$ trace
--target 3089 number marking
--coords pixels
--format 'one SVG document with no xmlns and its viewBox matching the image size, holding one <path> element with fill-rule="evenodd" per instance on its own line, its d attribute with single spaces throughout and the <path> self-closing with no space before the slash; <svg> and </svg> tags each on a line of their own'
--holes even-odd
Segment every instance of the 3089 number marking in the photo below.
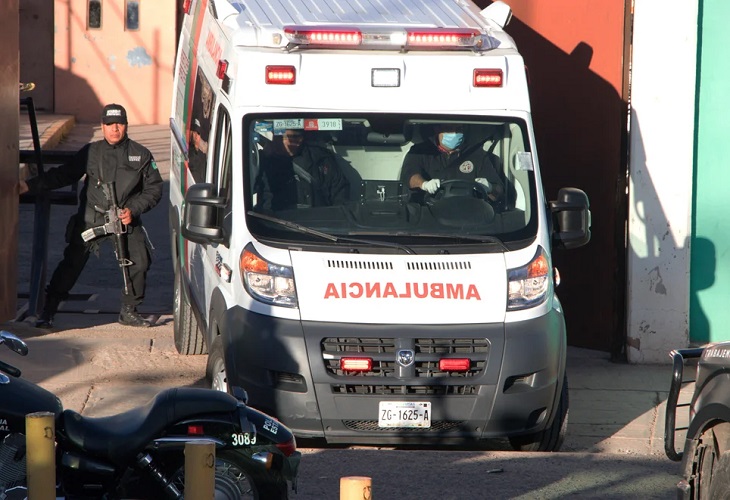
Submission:
<svg viewBox="0 0 730 500">
<path fill-rule="evenodd" d="M 255 445 L 257 439 L 256 434 L 242 433 L 235 433 L 231 435 L 231 437 L 233 446 L 248 446 Z"/>
</svg>

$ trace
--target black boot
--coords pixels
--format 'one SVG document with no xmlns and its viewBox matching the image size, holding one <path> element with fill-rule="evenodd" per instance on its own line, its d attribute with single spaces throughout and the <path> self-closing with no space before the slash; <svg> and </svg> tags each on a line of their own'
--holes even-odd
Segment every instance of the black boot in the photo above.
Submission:
<svg viewBox="0 0 730 500">
<path fill-rule="evenodd" d="M 136 311 L 136 307 L 133 305 L 126 305 L 122 305 L 119 317 L 118 322 L 123 325 L 139 327 L 151 327 L 151 322 L 143 317 Z"/>
<path fill-rule="evenodd" d="M 53 328 L 53 321 L 59 305 L 61 301 L 55 295 L 46 295 L 44 306 L 43 310 L 35 324 L 36 328 L 50 329 Z"/>
</svg>

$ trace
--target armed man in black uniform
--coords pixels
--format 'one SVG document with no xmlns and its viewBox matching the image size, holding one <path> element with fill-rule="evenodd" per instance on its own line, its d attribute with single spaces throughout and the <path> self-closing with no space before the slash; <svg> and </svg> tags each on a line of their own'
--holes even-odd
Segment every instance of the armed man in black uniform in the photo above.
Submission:
<svg viewBox="0 0 730 500">
<path fill-rule="evenodd" d="M 49 170 L 44 175 L 20 182 L 20 193 L 56 189 L 77 182 L 86 175 L 80 194 L 79 210 L 69 221 L 66 232 L 66 246 L 63 259 L 56 268 L 46 290 L 44 309 L 35 326 L 42 328 L 52 328 L 54 316 L 61 301 L 65 300 L 87 262 L 91 251 L 98 252 L 99 243 L 115 235 L 105 235 L 86 242 L 82 236 L 83 231 L 105 225 L 105 212 L 112 207 L 102 188 L 104 184 L 114 182 L 119 218 L 126 229 L 126 238 L 130 287 L 127 293 L 122 292 L 119 324 L 148 328 L 152 323 L 137 312 L 137 306 L 144 300 L 147 270 L 152 262 L 140 216 L 156 206 L 162 196 L 163 182 L 150 150 L 127 137 L 127 116 L 125 108 L 118 104 L 108 104 L 102 111 L 102 128 L 104 139 L 87 144 L 67 163 Z"/>
</svg>

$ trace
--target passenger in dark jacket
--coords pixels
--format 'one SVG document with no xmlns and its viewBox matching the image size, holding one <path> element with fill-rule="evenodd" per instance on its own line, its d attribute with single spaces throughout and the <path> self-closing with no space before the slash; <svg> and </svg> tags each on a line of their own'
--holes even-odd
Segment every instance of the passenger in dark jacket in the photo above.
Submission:
<svg viewBox="0 0 730 500">
<path fill-rule="evenodd" d="M 64 251 L 64 257 L 55 270 L 46 290 L 45 306 L 35 326 L 43 328 L 52 328 L 54 316 L 61 301 L 65 300 L 87 262 L 91 251 L 96 251 L 100 242 L 114 236 L 106 235 L 86 242 L 81 236 L 85 230 L 103 225 L 105 221 L 105 213 L 111 206 L 103 191 L 102 184 L 114 182 L 118 205 L 121 209 L 118 214 L 121 221 L 126 227 L 126 240 L 128 255 L 131 262 L 128 266 L 131 288 L 129 295 L 122 292 L 119 322 L 125 325 L 147 327 L 152 323 L 140 315 L 136 308 L 144 300 L 147 270 L 152 262 L 140 216 L 156 206 L 162 197 L 163 181 L 150 151 L 140 144 L 128 138 L 126 109 L 119 104 L 111 104 L 104 107 L 102 114 L 102 128 L 104 139 L 86 145 L 68 162 L 26 182 L 21 181 L 20 193 L 27 191 L 34 193 L 56 189 L 77 182 L 86 175 L 80 194 L 79 210 L 69 221 L 66 232 L 67 246 Z"/>
<path fill-rule="evenodd" d="M 271 144 L 262 151 L 260 163 L 261 169 L 257 179 L 255 188 L 258 198 L 257 208 L 277 211 L 289 209 L 338 205 L 346 202 L 349 197 L 349 182 L 342 172 L 333 153 L 323 147 L 306 144 L 302 130 L 287 129 L 282 136 L 275 136 Z"/>
</svg>

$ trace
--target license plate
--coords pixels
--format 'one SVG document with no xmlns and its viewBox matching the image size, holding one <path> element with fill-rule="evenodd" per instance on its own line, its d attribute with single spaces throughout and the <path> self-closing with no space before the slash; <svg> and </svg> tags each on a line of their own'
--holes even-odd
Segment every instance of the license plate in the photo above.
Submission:
<svg viewBox="0 0 730 500">
<path fill-rule="evenodd" d="M 418 428 L 430 428 L 431 424 L 431 402 L 383 401 L 379 402 L 379 427 L 395 427 Z"/>
</svg>

